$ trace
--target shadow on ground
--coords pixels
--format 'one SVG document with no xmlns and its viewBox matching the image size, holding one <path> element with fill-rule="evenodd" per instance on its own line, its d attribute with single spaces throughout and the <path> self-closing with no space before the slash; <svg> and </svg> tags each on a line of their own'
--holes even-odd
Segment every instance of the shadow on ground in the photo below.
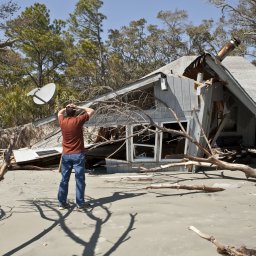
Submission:
<svg viewBox="0 0 256 256">
<path fill-rule="evenodd" d="M 32 200 L 24 201 L 24 205 L 22 207 L 23 213 L 29 211 L 34 211 L 38 212 L 41 218 L 50 222 L 51 224 L 45 229 L 27 241 L 22 244 L 3 254 L 3 256 L 7 256 L 12 255 L 20 251 L 31 244 L 40 239 L 53 230 L 56 226 L 60 226 L 62 230 L 70 239 L 84 247 L 82 255 L 90 256 L 95 255 L 95 249 L 102 230 L 102 225 L 106 223 L 110 220 L 112 213 L 106 204 L 117 202 L 115 201 L 123 200 L 143 195 L 145 193 L 130 193 L 116 192 L 111 196 L 105 197 L 95 200 L 91 198 L 92 208 L 88 209 L 81 213 L 86 215 L 95 222 L 94 230 L 90 237 L 89 241 L 86 241 L 77 236 L 67 225 L 66 222 L 69 216 L 76 208 L 75 204 L 71 204 L 71 206 L 68 210 L 64 211 L 58 209 L 58 205 L 56 201 L 47 199 L 48 200 Z M 103 254 L 105 256 L 110 255 L 124 242 L 129 239 L 129 234 L 134 228 L 135 220 L 137 213 L 133 214 L 129 213 L 130 220 L 124 232 L 108 250 L 108 251 Z M 105 212 L 105 217 L 101 218 L 97 217 L 94 213 L 94 208 L 99 207 Z M 6 213 L 0 209 L 0 218 L 6 218 Z M 50 213 L 51 217 L 53 212 L 58 216 L 54 218 L 46 216 Z"/>
</svg>

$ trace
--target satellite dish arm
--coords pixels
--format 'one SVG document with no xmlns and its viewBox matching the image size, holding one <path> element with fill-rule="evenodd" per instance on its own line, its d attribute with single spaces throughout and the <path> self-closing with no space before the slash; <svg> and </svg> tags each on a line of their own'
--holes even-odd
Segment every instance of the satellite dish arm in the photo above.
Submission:
<svg viewBox="0 0 256 256">
<path fill-rule="evenodd" d="M 40 100 L 44 103 L 48 103 L 45 101 L 41 98 L 35 94 L 32 96 Z"/>
</svg>

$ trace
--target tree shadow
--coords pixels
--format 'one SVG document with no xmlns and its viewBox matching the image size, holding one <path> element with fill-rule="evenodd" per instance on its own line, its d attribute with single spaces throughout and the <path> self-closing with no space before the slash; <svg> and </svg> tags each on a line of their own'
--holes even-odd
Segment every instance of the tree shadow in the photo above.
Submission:
<svg viewBox="0 0 256 256">
<path fill-rule="evenodd" d="M 77 243 L 83 246 L 84 248 L 82 255 L 91 256 L 95 255 L 95 251 L 97 244 L 99 238 L 102 231 L 103 224 L 107 223 L 110 218 L 112 214 L 109 208 L 106 204 L 110 204 L 120 200 L 122 200 L 142 195 L 146 193 L 134 193 L 116 192 L 111 196 L 105 197 L 98 199 L 93 199 L 91 200 L 93 207 L 81 213 L 86 215 L 89 218 L 95 222 L 94 230 L 91 235 L 90 239 L 86 241 L 82 239 L 78 236 L 70 229 L 66 223 L 66 221 L 69 216 L 75 209 L 75 204 L 71 204 L 70 208 L 64 212 L 59 210 L 57 206 L 57 202 L 53 200 L 29 200 L 23 201 L 27 204 L 22 207 L 29 207 L 33 210 L 39 213 L 40 217 L 45 220 L 53 223 L 50 226 L 27 241 L 22 244 L 3 254 L 3 256 L 7 256 L 12 255 L 20 251 L 31 244 L 40 239 L 53 230 L 56 226 L 60 227 L 65 234 L 72 240 Z M 108 250 L 104 255 L 111 255 L 119 246 L 130 238 L 129 234 L 134 228 L 136 214 L 129 213 L 130 220 L 124 232 L 120 236 L 114 244 Z M 101 209 L 105 212 L 105 216 L 103 218 L 97 217 L 93 210 L 97 207 Z M 51 216 L 53 211 L 57 217 L 50 217 L 46 215 L 50 212 Z"/>
<path fill-rule="evenodd" d="M 12 216 L 12 211 L 13 207 L 7 207 L 10 209 L 8 211 L 4 210 L 0 205 L 0 221 L 4 221 L 3 220 L 8 218 Z"/>
<path fill-rule="evenodd" d="M 197 173 L 201 173 L 205 175 L 207 179 L 208 178 L 213 179 L 217 177 L 220 178 L 231 180 L 246 181 L 256 183 L 256 179 L 250 178 L 245 178 L 247 177 L 242 178 L 238 177 L 235 177 L 224 175 L 224 171 L 220 173 L 222 174 L 217 174 L 211 173 L 209 174 L 205 171 L 201 171 Z"/>
</svg>

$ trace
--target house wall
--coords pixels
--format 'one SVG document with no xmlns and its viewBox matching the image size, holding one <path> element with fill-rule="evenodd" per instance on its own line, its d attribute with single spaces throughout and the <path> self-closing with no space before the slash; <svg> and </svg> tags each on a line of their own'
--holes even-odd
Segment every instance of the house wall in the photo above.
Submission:
<svg viewBox="0 0 256 256">
<path fill-rule="evenodd" d="M 178 116 L 184 116 L 184 112 L 189 111 L 193 109 L 198 109 L 198 103 L 196 93 L 196 91 L 194 87 L 194 80 L 189 79 L 184 77 L 168 76 L 167 79 L 167 90 L 163 90 L 162 91 L 161 86 L 156 86 L 154 87 L 154 91 L 156 99 L 159 99 L 164 102 L 171 108 L 175 111 Z"/>
</svg>

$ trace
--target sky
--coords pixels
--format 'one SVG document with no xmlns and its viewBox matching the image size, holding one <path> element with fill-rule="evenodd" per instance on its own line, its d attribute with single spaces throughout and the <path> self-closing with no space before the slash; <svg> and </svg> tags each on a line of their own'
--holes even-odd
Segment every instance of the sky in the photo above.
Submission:
<svg viewBox="0 0 256 256">
<path fill-rule="evenodd" d="M 107 16 L 107 20 L 104 21 L 103 28 L 105 34 L 110 29 L 118 29 L 129 24 L 133 20 L 137 20 L 141 18 L 145 18 L 148 24 L 161 25 L 159 20 L 156 18 L 157 14 L 160 10 L 167 10 L 174 11 L 175 9 L 186 10 L 189 16 L 188 19 L 190 21 L 195 25 L 199 24 L 204 19 L 208 19 L 212 18 L 215 20 L 221 16 L 221 11 L 212 5 L 206 0 L 103 0 L 103 6 L 100 12 Z M 45 4 L 50 11 L 50 16 L 54 19 L 67 19 L 72 11 L 73 11 L 78 0 L 12 0 L 15 2 L 21 7 L 20 11 L 21 11 L 37 2 Z M 229 2 L 236 3 L 239 1 L 237 0 L 229 0 Z M 0 0 L 0 2 L 4 1 L 6 0 Z"/>
<path fill-rule="evenodd" d="M 158 12 L 161 10 L 169 10 L 182 9 L 186 10 L 189 14 L 189 19 L 196 23 L 206 18 L 214 18 L 220 16 L 220 11 L 213 6 L 209 4 L 207 0 L 103 0 L 103 6 L 101 10 L 102 13 L 108 17 L 104 25 L 105 28 L 120 28 L 121 26 L 128 25 L 130 21 L 142 18 L 144 18 L 150 23 L 156 24 L 157 20 L 156 17 Z M 68 18 L 68 14 L 73 11 L 78 0 L 12 0 L 21 6 L 21 12 L 26 7 L 33 5 L 36 2 L 38 2 L 46 5 L 50 12 L 51 17 L 64 19 Z M 0 0 L 1 2 L 5 0 Z"/>
</svg>

